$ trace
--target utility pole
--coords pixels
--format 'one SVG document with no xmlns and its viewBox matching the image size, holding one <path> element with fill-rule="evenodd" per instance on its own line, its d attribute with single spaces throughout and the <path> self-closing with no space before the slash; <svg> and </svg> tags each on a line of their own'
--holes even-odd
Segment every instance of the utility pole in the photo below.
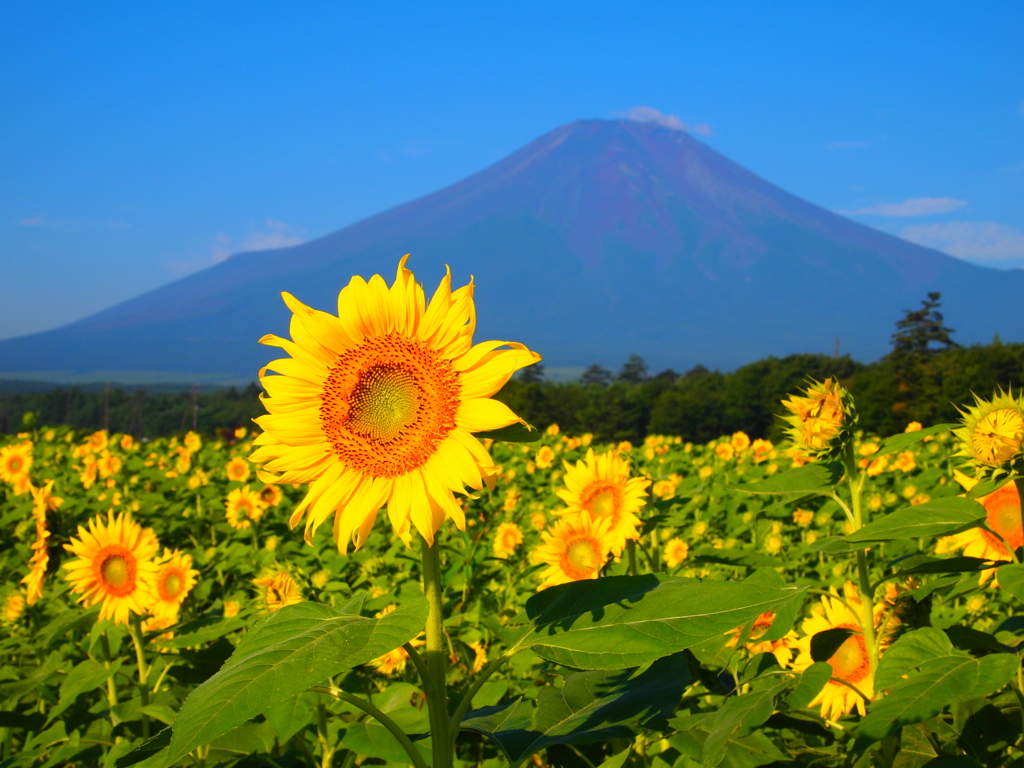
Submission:
<svg viewBox="0 0 1024 768">
<path fill-rule="evenodd" d="M 194 383 L 191 388 L 192 402 L 192 431 L 197 433 L 198 409 L 199 411 L 198 398 L 198 384 Z"/>
<path fill-rule="evenodd" d="M 103 430 L 109 434 L 110 425 L 109 400 L 109 381 L 104 384 L 104 411 Z"/>
<path fill-rule="evenodd" d="M 834 353 L 833 357 L 837 360 L 839 356 L 840 342 L 840 338 L 838 334 L 835 340 Z"/>
</svg>

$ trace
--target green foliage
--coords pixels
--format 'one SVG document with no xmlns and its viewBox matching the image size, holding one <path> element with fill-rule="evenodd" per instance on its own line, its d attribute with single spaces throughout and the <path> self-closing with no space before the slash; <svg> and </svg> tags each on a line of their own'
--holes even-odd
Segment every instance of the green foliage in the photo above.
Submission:
<svg viewBox="0 0 1024 768">
<path fill-rule="evenodd" d="M 776 589 L 753 584 L 670 578 L 653 575 L 647 576 L 606 578 L 595 582 L 576 582 L 551 588 L 531 598 L 527 603 L 527 611 L 533 619 L 535 630 L 519 642 L 528 645 L 541 657 L 573 668 L 606 670 L 647 663 L 724 633 L 753 619 L 767 611 L 779 611 L 802 598 L 802 590 L 792 588 Z"/>
<path fill-rule="evenodd" d="M 856 747 L 861 749 L 894 733 L 902 726 L 922 722 L 934 717 L 946 706 L 953 702 L 988 696 L 1003 687 L 1020 668 L 1021 663 L 1016 654 L 1008 653 L 991 654 L 978 659 L 955 649 L 946 634 L 934 628 L 923 628 L 908 633 L 895 642 L 883 657 L 876 676 L 876 686 L 889 689 L 888 695 L 871 706 L 867 716 L 858 724 Z"/>
<path fill-rule="evenodd" d="M 688 664 L 682 653 L 656 660 L 645 672 L 634 675 L 635 670 L 610 672 L 600 671 L 579 672 L 565 677 L 560 687 L 548 687 L 541 691 L 534 706 L 520 698 L 508 704 L 471 712 L 462 725 L 463 729 L 482 733 L 498 745 L 513 767 L 545 747 L 555 744 L 582 744 L 632 737 L 632 724 L 667 727 L 667 718 L 672 713 L 689 682 Z"/>
<path fill-rule="evenodd" d="M 952 534 L 982 524 L 986 518 L 986 511 L 979 502 L 960 497 L 953 496 L 934 499 L 916 506 L 901 509 L 871 523 L 846 537 L 846 541 L 855 543 L 874 541 L 886 541 Z"/>
<path fill-rule="evenodd" d="M 184 703 L 174 724 L 168 759 L 172 765 L 194 749 L 211 741 L 268 709 L 274 702 L 297 695 L 328 678 L 370 661 L 408 642 L 420 632 L 426 620 L 427 604 L 423 598 L 405 601 L 397 610 L 379 619 L 370 619 L 331 610 L 329 606 L 303 604 L 285 607 L 255 625 L 218 673 L 197 688 Z"/>
</svg>

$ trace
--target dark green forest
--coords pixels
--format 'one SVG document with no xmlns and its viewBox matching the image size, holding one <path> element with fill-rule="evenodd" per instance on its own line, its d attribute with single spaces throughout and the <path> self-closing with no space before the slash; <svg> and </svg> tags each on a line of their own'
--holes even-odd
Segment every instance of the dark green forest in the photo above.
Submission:
<svg viewBox="0 0 1024 768">
<path fill-rule="evenodd" d="M 780 401 L 810 378 L 837 377 L 854 395 L 863 429 L 884 435 L 902 431 L 911 420 L 927 424 L 956 420 L 956 405 L 972 402 L 972 392 L 989 397 L 996 388 L 1024 387 L 1024 344 L 1003 344 L 996 338 L 990 345 L 958 346 L 938 309 L 940 295 L 931 293 L 920 309 L 909 311 L 896 325 L 890 355 L 868 365 L 849 358 L 812 354 L 765 358 L 727 373 L 698 366 L 682 374 L 669 370 L 651 375 L 642 358 L 633 355 L 616 374 L 595 364 L 576 382 L 546 382 L 541 365 L 531 366 L 509 382 L 497 397 L 530 422 L 543 427 L 556 422 L 566 433 L 592 433 L 601 440 L 640 440 L 648 434 L 678 435 L 696 443 L 741 430 L 753 437 L 781 438 Z M 167 435 L 193 428 L 208 434 L 250 425 L 252 418 L 264 412 L 258 400 L 260 389 L 255 382 L 244 388 L 152 392 L 118 387 L 60 388 L 0 395 L 0 427 L 11 433 L 22 430 L 25 413 L 40 425 L 69 425 L 86 431 L 102 428 L 149 437 Z"/>
</svg>

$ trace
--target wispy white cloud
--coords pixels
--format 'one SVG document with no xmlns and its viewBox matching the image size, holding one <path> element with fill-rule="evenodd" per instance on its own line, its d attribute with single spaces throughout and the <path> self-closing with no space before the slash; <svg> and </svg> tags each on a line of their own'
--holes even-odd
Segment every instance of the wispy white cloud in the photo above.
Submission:
<svg viewBox="0 0 1024 768">
<path fill-rule="evenodd" d="M 36 216 L 29 218 L 21 219 L 18 223 L 22 226 L 41 226 L 45 223 L 42 216 Z"/>
<path fill-rule="evenodd" d="M 656 109 L 645 106 L 636 106 L 618 115 L 628 120 L 645 123 L 652 123 L 670 129 L 682 131 L 689 131 L 689 127 L 678 116 L 665 114 Z M 709 133 L 704 135 L 710 135 L 710 126 L 706 126 Z"/>
<path fill-rule="evenodd" d="M 700 124 L 696 124 L 693 129 L 694 133 L 705 136 L 711 136 L 713 133 L 711 125 L 706 123 L 702 123 Z"/>
<path fill-rule="evenodd" d="M 267 250 L 292 246 L 305 242 L 304 231 L 279 220 L 267 219 L 261 227 L 255 228 L 241 237 L 233 237 L 225 233 L 218 233 L 212 237 L 207 247 L 192 249 L 186 257 L 170 260 L 167 264 L 168 272 L 175 277 L 182 277 L 224 261 L 237 253 Z"/>
<path fill-rule="evenodd" d="M 828 151 L 834 151 L 853 150 L 863 148 L 869 146 L 869 142 L 859 141 L 838 141 L 827 144 L 825 148 Z"/>
<path fill-rule="evenodd" d="M 917 217 L 951 212 L 967 206 L 967 201 L 944 197 L 942 198 L 912 198 L 898 203 L 884 204 L 862 209 L 840 212 L 846 215 L 867 215 L 891 217 Z"/>
<path fill-rule="evenodd" d="M 267 219 L 262 228 L 254 230 L 242 237 L 237 239 L 231 237 L 224 233 L 220 233 L 215 236 L 210 248 L 215 264 L 223 261 L 236 253 L 268 250 L 293 246 L 306 242 L 300 231 L 284 222 L 272 219 Z"/>
<path fill-rule="evenodd" d="M 1024 260 L 1024 231 L 1000 223 L 960 221 L 936 224 L 907 226 L 900 232 L 900 236 L 909 241 L 945 252 L 963 259 L 993 266 L 1020 266 Z"/>
</svg>

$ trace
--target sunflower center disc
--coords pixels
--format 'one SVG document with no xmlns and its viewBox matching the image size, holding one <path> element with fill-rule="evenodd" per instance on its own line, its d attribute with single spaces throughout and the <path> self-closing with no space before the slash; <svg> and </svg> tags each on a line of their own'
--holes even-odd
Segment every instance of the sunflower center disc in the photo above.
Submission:
<svg viewBox="0 0 1024 768">
<path fill-rule="evenodd" d="M 614 492 L 610 489 L 606 489 L 599 492 L 592 496 L 587 506 L 592 515 L 596 517 L 607 517 L 613 515 L 616 510 L 616 501 Z"/>
<path fill-rule="evenodd" d="M 421 467 L 435 455 L 439 446 L 456 426 L 455 419 L 460 403 L 459 377 L 448 357 L 414 339 L 393 333 L 369 339 L 339 357 L 323 385 L 321 396 L 320 421 L 324 434 L 338 458 L 350 469 L 368 476 L 390 478 Z"/>
<path fill-rule="evenodd" d="M 101 567 L 101 572 L 106 583 L 113 587 L 121 587 L 125 585 L 129 578 L 129 567 L 125 560 L 122 556 L 117 555 L 106 558 Z"/>
<path fill-rule="evenodd" d="M 414 372 L 399 364 L 382 364 L 373 367 L 363 373 L 351 395 L 348 425 L 353 431 L 379 443 L 391 442 L 400 436 L 404 429 L 416 420 L 420 400 Z"/>
<path fill-rule="evenodd" d="M 598 551 L 593 541 L 582 539 L 571 543 L 566 550 L 566 561 L 569 566 L 568 570 L 575 575 L 579 573 L 579 577 L 588 576 L 599 567 L 600 563 Z"/>
<path fill-rule="evenodd" d="M 176 573 L 170 573 L 164 581 L 164 589 L 166 594 L 170 597 L 175 597 L 181 590 L 182 583 L 180 576 Z"/>
<path fill-rule="evenodd" d="M 865 677 L 870 668 L 868 660 L 865 639 L 860 635 L 853 635 L 846 640 L 829 660 L 829 664 L 833 667 L 834 674 L 838 678 L 855 684 Z"/>
</svg>

